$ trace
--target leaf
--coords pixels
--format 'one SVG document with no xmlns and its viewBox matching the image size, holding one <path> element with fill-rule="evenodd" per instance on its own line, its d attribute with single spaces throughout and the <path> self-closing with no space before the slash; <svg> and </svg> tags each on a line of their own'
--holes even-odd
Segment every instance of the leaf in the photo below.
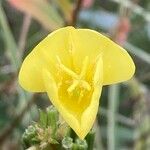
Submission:
<svg viewBox="0 0 150 150">
<path fill-rule="evenodd" d="M 39 119 L 39 123 L 42 127 L 46 128 L 47 126 L 47 116 L 46 112 L 45 112 L 41 110 L 39 110 L 39 115 L 40 115 Z"/>
</svg>

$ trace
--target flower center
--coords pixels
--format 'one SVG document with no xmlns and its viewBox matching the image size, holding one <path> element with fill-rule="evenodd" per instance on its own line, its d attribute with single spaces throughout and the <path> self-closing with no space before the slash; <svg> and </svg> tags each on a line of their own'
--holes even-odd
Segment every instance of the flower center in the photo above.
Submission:
<svg viewBox="0 0 150 150">
<path fill-rule="evenodd" d="M 91 90 L 91 86 L 90 85 L 85 79 L 88 65 L 89 60 L 88 56 L 86 56 L 83 62 L 82 69 L 81 68 L 81 73 L 79 75 L 64 65 L 62 63 L 59 57 L 57 55 L 57 59 L 59 64 L 60 69 L 63 71 L 72 78 L 72 84 L 68 87 L 67 91 L 69 94 L 74 93 L 79 93 L 79 89 L 80 89 L 80 93 L 79 97 L 83 95 L 83 93 L 85 90 L 89 91 Z"/>
</svg>

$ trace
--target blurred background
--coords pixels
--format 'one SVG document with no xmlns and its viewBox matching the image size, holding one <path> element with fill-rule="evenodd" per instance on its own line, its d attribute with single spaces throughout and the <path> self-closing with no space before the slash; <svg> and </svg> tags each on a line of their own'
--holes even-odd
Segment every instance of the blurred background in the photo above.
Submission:
<svg viewBox="0 0 150 150">
<path fill-rule="evenodd" d="M 99 112 L 94 127 L 96 133 L 95 144 L 96 150 L 150 150 L 150 0 L 67 0 L 1 0 L 0 3 L 0 150 L 22 150 L 21 138 L 22 134 L 27 126 L 31 124 L 33 120 L 37 120 L 39 107 L 40 108 L 44 109 L 51 104 L 46 94 L 37 94 L 25 92 L 18 84 L 17 77 L 20 66 L 22 61 L 25 57 L 37 44 L 41 39 L 54 30 L 67 25 L 72 25 L 76 27 L 93 29 L 101 32 L 125 48 L 131 55 L 136 65 L 136 71 L 135 75 L 130 81 L 111 86 L 106 86 L 104 87 L 101 99 Z"/>
</svg>

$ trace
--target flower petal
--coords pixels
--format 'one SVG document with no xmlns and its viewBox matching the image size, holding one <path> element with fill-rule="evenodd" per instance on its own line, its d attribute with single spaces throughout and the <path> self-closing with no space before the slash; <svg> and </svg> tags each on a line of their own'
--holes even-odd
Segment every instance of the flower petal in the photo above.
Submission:
<svg viewBox="0 0 150 150">
<path fill-rule="evenodd" d="M 45 85 L 46 90 L 50 99 L 53 104 L 58 110 L 63 117 L 64 119 L 69 125 L 76 133 L 81 139 L 85 139 L 84 138 L 92 127 L 93 124 L 98 110 L 99 103 L 99 99 L 101 94 L 102 84 L 102 76 L 103 78 L 102 72 L 103 74 L 102 58 L 100 57 L 95 69 L 95 73 L 93 75 L 93 81 L 94 89 L 91 91 L 89 96 L 85 96 L 79 104 L 78 100 L 79 96 L 70 98 L 65 87 L 67 85 L 64 85 L 64 87 L 60 89 L 61 93 L 59 91 L 58 86 L 54 78 L 50 72 L 48 70 L 44 69 L 43 72 L 43 77 Z"/>
<path fill-rule="evenodd" d="M 133 75 L 135 71 L 135 67 L 133 62 L 126 50 L 125 50 L 115 43 L 108 38 L 97 32 L 92 30 L 86 29 L 78 29 L 76 30 L 72 30 L 71 37 L 72 37 L 73 45 L 72 47 L 73 49 L 74 64 L 76 65 L 76 68 L 80 68 L 82 61 L 85 56 L 89 56 L 90 60 L 91 60 L 90 65 L 91 63 L 91 69 L 93 68 L 92 66 L 98 55 L 101 54 L 103 55 L 104 74 L 104 78 L 103 83 L 105 85 L 119 82 L 124 81 L 130 79 Z"/>
<path fill-rule="evenodd" d="M 89 132 L 93 125 L 97 114 L 99 105 L 99 101 L 102 89 L 103 75 L 103 64 L 102 57 L 100 56 L 97 63 L 93 79 L 94 85 L 94 90 L 91 98 L 91 102 L 89 106 L 85 111 L 82 116 L 81 124 L 82 132 L 81 131 L 80 136 L 83 140 L 84 138 L 88 132 Z"/>
<path fill-rule="evenodd" d="M 44 69 L 43 72 L 43 77 L 45 85 L 46 90 L 49 97 L 52 103 L 58 110 L 66 122 L 74 129 L 76 133 L 80 133 L 80 127 L 78 121 L 73 114 L 69 112 L 69 111 L 61 101 L 59 98 L 58 92 L 58 88 L 56 83 L 53 77 L 49 71 Z M 73 105 L 72 107 L 74 107 Z"/>
<path fill-rule="evenodd" d="M 41 69 L 46 68 L 50 70 L 52 74 L 55 74 L 55 78 L 57 78 L 56 76 L 58 68 L 57 65 L 57 56 L 59 56 L 59 57 L 63 63 L 64 64 L 69 67 L 71 67 L 71 62 L 69 50 L 69 42 L 68 44 L 69 31 L 71 28 L 72 27 L 68 27 L 66 28 L 62 28 L 58 30 L 57 30 L 50 34 L 34 48 L 32 52 L 27 56 L 22 65 L 21 69 L 19 73 L 19 82 L 23 88 L 29 91 L 36 92 L 41 92 L 45 91 L 44 85 L 43 82 Z M 59 81 L 59 76 L 58 79 Z"/>
</svg>

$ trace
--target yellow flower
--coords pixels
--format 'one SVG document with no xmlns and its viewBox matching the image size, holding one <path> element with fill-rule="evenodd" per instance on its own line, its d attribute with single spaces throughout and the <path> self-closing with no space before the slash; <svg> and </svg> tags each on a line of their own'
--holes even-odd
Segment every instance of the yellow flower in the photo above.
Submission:
<svg viewBox="0 0 150 150">
<path fill-rule="evenodd" d="M 134 63 L 128 53 L 122 48 L 103 35 L 95 31 L 87 29 L 76 29 L 72 27 L 66 27 L 55 31 L 49 35 L 41 42 L 37 45 L 31 53 L 27 56 L 22 65 L 19 75 L 19 81 L 22 87 L 27 90 L 33 92 L 47 92 L 50 99 L 53 104 L 58 110 L 65 120 L 81 139 L 85 137 L 91 128 L 95 120 L 99 105 L 99 99 L 101 94 L 102 86 L 105 85 L 116 83 L 130 79 L 133 76 L 135 69 Z"/>
</svg>

